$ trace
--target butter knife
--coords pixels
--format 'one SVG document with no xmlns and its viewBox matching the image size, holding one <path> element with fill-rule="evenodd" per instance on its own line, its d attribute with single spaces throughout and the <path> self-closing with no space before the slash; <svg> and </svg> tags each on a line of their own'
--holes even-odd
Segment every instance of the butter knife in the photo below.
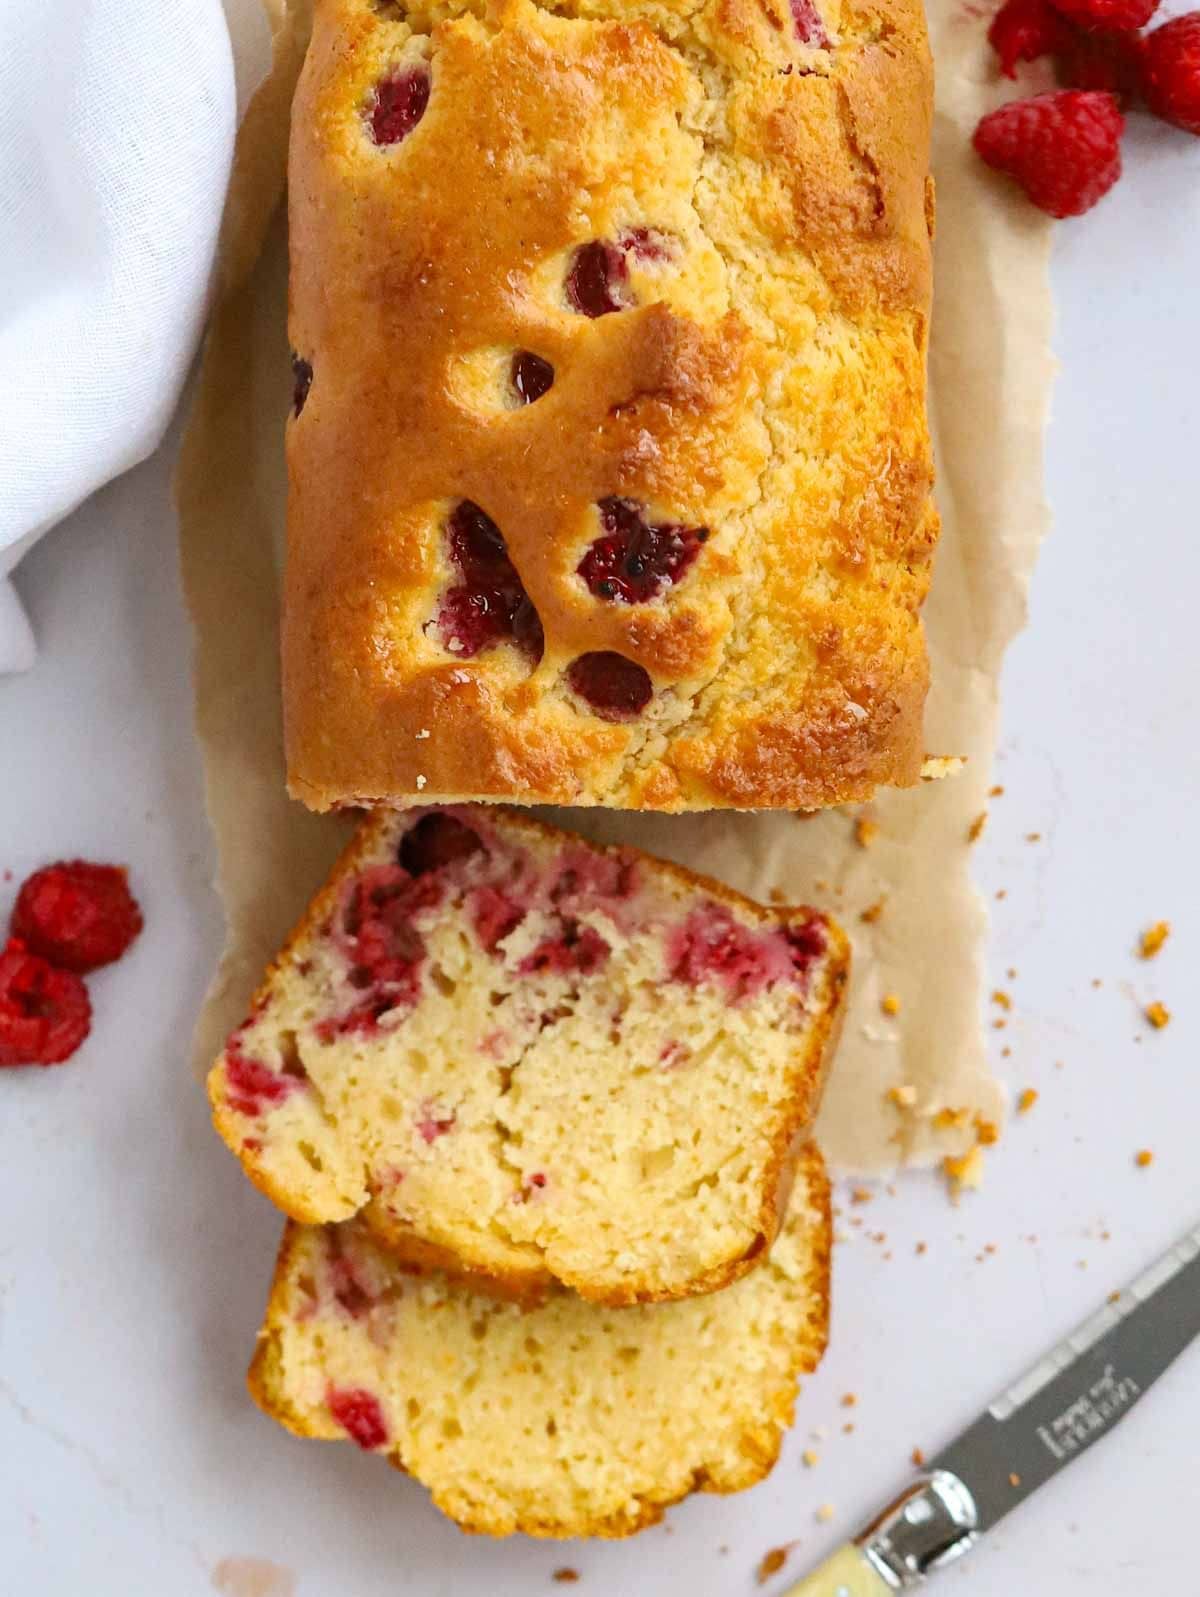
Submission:
<svg viewBox="0 0 1200 1597">
<path fill-rule="evenodd" d="M 1200 1331 L 1200 1229 L 1198 1225 L 1006 1390 L 861 1533 L 780 1597 L 886 1597 L 915 1588 L 926 1576 L 965 1555 L 994 1524 L 1111 1430 Z"/>
</svg>

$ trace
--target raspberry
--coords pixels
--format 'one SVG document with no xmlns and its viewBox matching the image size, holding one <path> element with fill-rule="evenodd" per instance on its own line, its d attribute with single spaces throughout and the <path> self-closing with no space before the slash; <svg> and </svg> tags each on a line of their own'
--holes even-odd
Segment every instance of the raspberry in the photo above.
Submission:
<svg viewBox="0 0 1200 1597">
<path fill-rule="evenodd" d="M 1088 30 L 1135 30 L 1145 25 L 1157 9 L 1160 0 L 1053 0 L 1055 9 L 1079 27 Z"/>
<path fill-rule="evenodd" d="M 313 369 L 310 363 L 293 352 L 291 359 L 293 378 L 293 414 L 298 417 L 303 410 L 312 383 Z"/>
<path fill-rule="evenodd" d="M 1142 86 L 1147 107 L 1159 117 L 1193 134 L 1200 135 L 1200 12 L 1194 11 L 1177 17 L 1151 32 L 1144 41 L 1143 74 Z"/>
<path fill-rule="evenodd" d="M 402 71 L 384 78 L 377 84 L 374 97 L 367 115 L 372 141 L 379 146 L 386 146 L 400 142 L 411 133 L 424 115 L 429 100 L 431 81 L 428 69 L 421 67 Z"/>
<path fill-rule="evenodd" d="M 473 925 L 483 947 L 490 953 L 495 951 L 499 943 L 511 933 L 523 920 L 527 910 L 492 886 L 482 886 L 475 891 L 470 900 Z"/>
<path fill-rule="evenodd" d="M 1058 218 L 1083 214 L 1098 202 L 1122 173 L 1119 143 L 1125 121 L 1112 94 L 1077 90 L 1062 90 L 1008 103 L 982 118 L 973 139 L 976 151 L 988 165 L 1016 179 L 1035 206 Z"/>
<path fill-rule="evenodd" d="M 360 1447 L 366 1450 L 382 1448 L 388 1441 L 388 1429 L 379 1400 L 371 1393 L 361 1389 L 336 1388 L 331 1385 L 327 1391 L 326 1400 L 332 1417 Z"/>
<path fill-rule="evenodd" d="M 424 816 L 405 833 L 398 850 L 399 864 L 414 877 L 444 868 L 484 850 L 483 841 L 477 832 L 451 815 L 438 811 Z"/>
<path fill-rule="evenodd" d="M 510 378 L 513 389 L 523 404 L 532 404 L 552 388 L 554 378 L 554 369 L 550 362 L 529 351 L 519 351 L 512 357 Z"/>
<path fill-rule="evenodd" d="M 563 974 L 591 974 L 603 966 L 611 953 L 610 945 L 591 927 L 582 925 L 573 919 L 567 919 L 561 936 L 543 939 L 521 962 L 518 968 L 520 974 L 558 973 Z"/>
<path fill-rule="evenodd" d="M 790 9 L 797 38 L 802 43 L 823 49 L 828 46 L 829 40 L 820 14 L 812 0 L 791 0 Z"/>
<path fill-rule="evenodd" d="M 596 715 L 605 720 L 618 721 L 627 719 L 641 712 L 649 703 L 653 694 L 653 685 L 649 674 L 640 666 L 611 651 L 598 651 L 582 655 L 572 662 L 567 671 L 568 680 L 573 691 L 588 702 Z"/>
<path fill-rule="evenodd" d="M 632 303 L 628 288 L 628 269 L 623 251 L 615 245 L 603 240 L 594 240 L 576 249 L 566 279 L 566 296 L 574 309 L 589 318 L 595 318 L 625 309 Z"/>
<path fill-rule="evenodd" d="M 0 1067 L 23 1065 L 50 1065 L 64 1061 L 79 1047 L 91 1028 L 91 1007 L 85 985 L 76 973 L 54 968 L 49 962 L 28 950 L 14 937 L 0 952 Z"/>
<path fill-rule="evenodd" d="M 683 577 L 709 536 L 708 528 L 648 522 L 636 502 L 618 497 L 608 497 L 599 503 L 600 520 L 604 535 L 591 544 L 576 569 L 594 596 L 626 603 L 649 602 Z"/>
<path fill-rule="evenodd" d="M 445 647 L 467 659 L 496 644 L 510 640 L 535 664 L 543 656 L 544 640 L 541 622 L 510 559 L 502 532 L 485 512 L 468 500 L 458 504 L 447 522 L 448 554 L 464 580 L 446 592 L 436 622 Z"/>
<path fill-rule="evenodd" d="M 144 925 L 140 910 L 128 887 L 126 869 L 80 861 L 54 863 L 32 874 L 21 887 L 12 916 L 12 934 L 21 939 L 30 950 L 64 969 L 82 974 L 120 958 Z"/>
<path fill-rule="evenodd" d="M 1056 63 L 1059 81 L 1066 87 L 1107 92 L 1115 95 L 1123 109 L 1132 103 L 1140 90 L 1143 41 L 1141 36 L 1132 32 L 1116 32 L 1071 30 L 1070 36 L 1058 51 Z"/>
<path fill-rule="evenodd" d="M 1016 77 L 1016 63 L 1032 61 L 1047 54 L 1056 54 L 1070 43 L 1072 29 L 1047 0 L 1005 0 L 988 29 L 988 39 L 999 57 L 1001 73 L 1011 79 Z"/>
</svg>

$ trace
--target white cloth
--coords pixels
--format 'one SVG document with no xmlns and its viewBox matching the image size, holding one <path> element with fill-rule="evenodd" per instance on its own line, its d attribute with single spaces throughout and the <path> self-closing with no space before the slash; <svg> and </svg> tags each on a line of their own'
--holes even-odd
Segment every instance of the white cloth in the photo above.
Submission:
<svg viewBox="0 0 1200 1597">
<path fill-rule="evenodd" d="M 32 634 L 6 575 L 36 537 L 101 485 L 152 453 L 171 417 L 201 330 L 235 129 L 234 71 L 228 29 L 220 0 L 0 0 L 0 672 L 23 669 L 34 659 Z"/>
</svg>

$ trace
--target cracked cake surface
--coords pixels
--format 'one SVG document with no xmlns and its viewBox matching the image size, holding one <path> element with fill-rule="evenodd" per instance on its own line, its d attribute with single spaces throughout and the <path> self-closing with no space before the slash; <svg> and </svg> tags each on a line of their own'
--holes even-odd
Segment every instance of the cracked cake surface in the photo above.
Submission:
<svg viewBox="0 0 1200 1597">
<path fill-rule="evenodd" d="M 480 799 L 657 809 L 820 807 L 918 779 L 927 666 L 919 617 L 936 535 L 924 393 L 930 285 L 930 67 L 919 0 L 433 0 L 316 0 L 314 34 L 293 110 L 289 188 L 295 401 L 288 427 L 289 517 L 284 612 L 284 704 L 290 789 L 310 806 Z"/>
<path fill-rule="evenodd" d="M 332 1227 L 287 1226 L 248 1384 L 260 1407 L 298 1435 L 358 1442 L 428 1486 L 438 1507 L 468 1530 L 502 1536 L 514 1532 L 548 1537 L 629 1535 L 660 1519 L 665 1507 L 695 1490 L 730 1492 L 749 1488 L 770 1471 L 791 1420 L 799 1376 L 816 1368 L 827 1340 L 829 1311 L 830 1198 L 820 1155 L 811 1144 L 802 1150 L 786 1221 L 768 1257 L 726 1291 L 684 1301 L 608 1311 L 558 1288 L 532 1310 L 486 1297 L 441 1274 L 409 1273 L 379 1246 L 361 1219 Z"/>
<path fill-rule="evenodd" d="M 361 1213 L 364 1223 L 396 1256 L 463 1275 L 500 1294 L 535 1298 L 557 1280 L 595 1301 L 618 1304 L 683 1297 L 720 1288 L 748 1270 L 770 1245 L 785 1209 L 797 1148 L 807 1134 L 839 1016 L 849 957 L 843 933 L 812 909 L 765 909 L 714 883 L 631 850 L 597 848 L 517 811 L 483 806 L 378 813 L 367 821 L 277 960 L 209 1077 L 215 1124 L 252 1179 L 295 1220 L 325 1224 Z"/>
</svg>

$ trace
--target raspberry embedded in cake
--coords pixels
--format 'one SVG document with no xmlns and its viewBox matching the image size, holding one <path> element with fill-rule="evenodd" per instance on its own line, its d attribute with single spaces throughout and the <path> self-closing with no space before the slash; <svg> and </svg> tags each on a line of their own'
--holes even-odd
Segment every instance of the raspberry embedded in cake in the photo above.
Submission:
<svg viewBox="0 0 1200 1597">
<path fill-rule="evenodd" d="M 291 359 L 293 379 L 292 409 L 294 416 L 298 417 L 304 408 L 313 378 L 313 368 L 308 361 L 293 353 Z"/>
<path fill-rule="evenodd" d="M 651 227 L 639 226 L 622 231 L 618 238 L 618 246 L 628 254 L 645 264 L 661 264 L 674 258 L 677 252 L 677 241 L 671 236 Z"/>
<path fill-rule="evenodd" d="M 510 559 L 502 532 L 480 507 L 465 500 L 453 510 L 446 528 L 449 558 L 463 580 L 446 591 L 435 622 L 444 648 L 464 658 L 471 658 L 493 645 L 509 641 L 535 665 L 545 649 L 541 622 Z"/>
<path fill-rule="evenodd" d="M 566 295 L 571 306 L 581 314 L 593 319 L 629 308 L 633 303 L 625 254 L 618 245 L 605 240 L 593 240 L 575 250 L 566 278 Z"/>
<path fill-rule="evenodd" d="M 430 94 L 431 76 L 428 68 L 422 65 L 399 70 L 381 79 L 376 86 L 373 98 L 367 112 L 367 120 L 372 140 L 377 146 L 386 147 L 401 142 L 412 132 L 425 114 Z"/>
<path fill-rule="evenodd" d="M 217 1127 L 260 1185 L 295 1217 L 328 1223 L 361 1211 L 369 1227 L 402 1258 L 421 1260 L 433 1245 L 517 1296 L 540 1294 L 555 1278 L 600 1301 L 630 1302 L 678 1296 L 741 1273 L 773 1230 L 782 1151 L 813 1108 L 823 1049 L 845 976 L 844 940 L 812 912 L 765 910 L 630 850 L 602 849 L 502 808 L 435 807 L 375 814 L 275 966 L 248 1021 L 235 1033 L 209 1079 Z M 663 1162 L 650 1145 L 642 1166 L 646 1125 L 670 1126 L 674 1154 Z M 348 1314 L 361 1305 L 356 1291 L 342 1281 Z"/>
<path fill-rule="evenodd" d="M 360 1388 L 339 1388 L 331 1385 L 327 1390 L 326 1403 L 331 1415 L 336 1422 L 360 1448 L 370 1451 L 382 1448 L 388 1443 L 389 1432 L 380 1402 L 372 1393 Z"/>
<path fill-rule="evenodd" d="M 812 0 L 790 0 L 791 13 L 796 37 L 803 44 L 818 48 L 827 48 L 830 41 L 819 11 Z"/>
<path fill-rule="evenodd" d="M 576 570 L 594 596 L 626 603 L 648 602 L 679 581 L 687 571 L 710 535 L 707 527 L 690 527 L 673 523 L 653 523 L 646 519 L 643 508 L 630 499 L 612 496 L 599 502 L 602 536 L 591 544 Z"/>
<path fill-rule="evenodd" d="M 633 718 L 646 708 L 653 695 L 653 685 L 650 677 L 643 667 L 612 651 L 597 651 L 580 656 L 569 665 L 567 675 L 572 690 L 589 705 L 595 714 L 606 721 L 621 721 Z"/>
<path fill-rule="evenodd" d="M 530 351 L 518 351 L 513 357 L 510 370 L 510 381 L 514 391 L 523 405 L 532 404 L 545 395 L 554 384 L 554 369 L 551 363 Z"/>
</svg>

